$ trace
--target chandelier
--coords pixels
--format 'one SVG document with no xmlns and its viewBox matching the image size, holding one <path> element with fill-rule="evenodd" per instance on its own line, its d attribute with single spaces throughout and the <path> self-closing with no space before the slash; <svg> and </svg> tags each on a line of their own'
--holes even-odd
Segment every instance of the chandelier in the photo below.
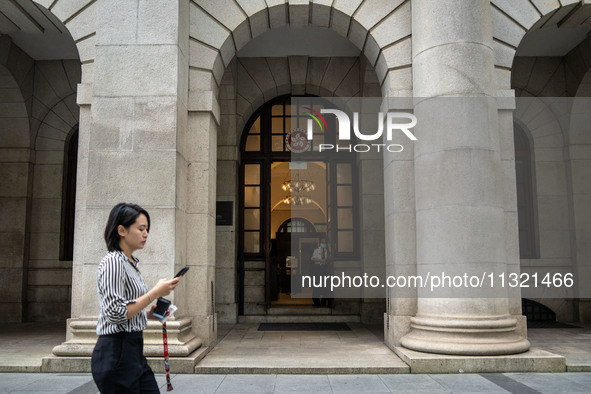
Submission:
<svg viewBox="0 0 591 394">
<path fill-rule="evenodd" d="M 288 205 L 295 205 L 293 206 L 306 205 L 312 203 L 312 199 L 306 196 L 296 196 L 288 195 L 283 199 L 283 203 L 287 204 Z"/>
<path fill-rule="evenodd" d="M 289 193 L 282 201 L 284 204 L 296 206 L 310 204 L 313 200 L 309 197 L 305 195 L 300 195 L 303 193 L 309 193 L 314 191 L 316 187 L 313 181 L 306 179 L 308 177 L 301 179 L 298 171 L 293 171 L 291 174 L 291 179 L 285 179 L 281 186 L 283 190 Z"/>
<path fill-rule="evenodd" d="M 287 180 L 282 183 L 282 189 L 291 193 L 311 192 L 315 190 L 315 185 L 313 181 L 296 179 L 292 182 L 291 180 Z"/>
</svg>

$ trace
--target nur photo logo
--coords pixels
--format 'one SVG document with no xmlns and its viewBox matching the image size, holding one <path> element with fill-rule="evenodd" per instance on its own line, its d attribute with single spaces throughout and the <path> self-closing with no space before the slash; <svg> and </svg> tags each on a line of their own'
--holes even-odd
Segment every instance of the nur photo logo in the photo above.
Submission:
<svg viewBox="0 0 591 394">
<path fill-rule="evenodd" d="M 319 112 L 309 107 L 304 108 L 309 111 L 304 114 L 310 117 L 307 121 L 307 139 L 312 142 L 313 136 L 314 121 L 319 126 L 321 132 L 328 131 L 328 126 L 323 114 L 331 114 L 335 115 L 338 122 L 338 141 L 351 141 L 351 128 L 356 139 L 363 141 L 379 141 L 383 139 L 384 129 L 386 130 L 385 141 L 392 142 L 395 132 L 402 132 L 409 140 L 414 141 L 418 140 L 411 130 L 417 123 L 417 118 L 413 114 L 404 112 L 378 112 L 377 117 L 378 130 L 372 134 L 366 134 L 361 131 L 359 126 L 360 120 L 359 112 L 353 112 L 353 117 L 352 128 L 350 117 L 342 110 L 322 108 Z M 353 152 L 367 152 L 376 148 L 379 153 L 382 149 L 392 152 L 400 152 L 405 148 L 400 144 L 389 143 L 355 144 L 346 145 L 322 143 L 318 145 L 320 152 L 332 150 L 337 152 L 342 151 Z"/>
</svg>

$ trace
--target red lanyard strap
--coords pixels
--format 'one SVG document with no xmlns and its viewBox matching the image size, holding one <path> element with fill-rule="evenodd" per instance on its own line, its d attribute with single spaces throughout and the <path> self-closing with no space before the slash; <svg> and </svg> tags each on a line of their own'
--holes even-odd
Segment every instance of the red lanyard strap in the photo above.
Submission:
<svg viewBox="0 0 591 394">
<path fill-rule="evenodd" d="M 166 322 L 164 322 L 163 325 L 163 336 L 164 356 L 164 360 L 166 373 L 167 385 L 167 391 L 172 391 L 173 389 L 170 378 L 169 357 L 168 346 L 167 335 Z"/>
</svg>

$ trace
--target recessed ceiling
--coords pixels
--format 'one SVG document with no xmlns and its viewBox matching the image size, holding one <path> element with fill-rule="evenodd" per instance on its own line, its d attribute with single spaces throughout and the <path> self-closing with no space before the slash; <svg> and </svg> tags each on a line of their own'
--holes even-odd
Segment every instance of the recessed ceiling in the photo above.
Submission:
<svg viewBox="0 0 591 394">
<path fill-rule="evenodd" d="M 564 56 L 567 54 L 585 39 L 591 30 L 591 26 L 580 25 L 580 26 L 568 28 L 564 27 L 558 28 L 556 24 L 532 31 L 526 34 L 519 45 L 516 52 L 516 56 Z"/>
<path fill-rule="evenodd" d="M 249 42 L 237 52 L 239 57 L 281 57 L 303 55 L 314 57 L 344 57 L 359 56 L 360 50 L 349 41 L 335 32 L 327 28 L 312 26 L 302 29 L 293 29 L 286 25 L 282 27 L 269 30 Z"/>
<path fill-rule="evenodd" d="M 69 32 L 55 16 L 45 8 L 29 0 L 0 0 L 0 33 L 10 36 L 15 45 L 22 49 L 32 58 L 36 60 L 69 59 L 79 59 L 77 48 Z"/>
</svg>

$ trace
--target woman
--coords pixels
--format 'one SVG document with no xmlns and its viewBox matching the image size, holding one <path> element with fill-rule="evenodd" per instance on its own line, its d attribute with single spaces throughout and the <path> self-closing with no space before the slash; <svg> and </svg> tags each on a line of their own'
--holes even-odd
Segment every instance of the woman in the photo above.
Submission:
<svg viewBox="0 0 591 394">
<path fill-rule="evenodd" d="M 155 319 L 153 312 L 155 305 L 148 311 L 143 310 L 159 297 L 169 295 L 178 284 L 180 277 L 170 280 L 162 279 L 149 291 L 138 269 L 138 259 L 131 254 L 135 251 L 144 248 L 150 228 L 150 218 L 148 212 L 136 204 L 120 203 L 111 210 L 104 234 L 108 252 L 99 264 L 97 278 L 98 295 L 100 304 L 100 312 L 96 331 L 99 337 L 93 352 L 91 361 L 93 378 L 101 393 L 159 393 L 159 389 L 152 371 L 143 355 L 143 331 L 146 327 L 148 318 Z"/>
</svg>

